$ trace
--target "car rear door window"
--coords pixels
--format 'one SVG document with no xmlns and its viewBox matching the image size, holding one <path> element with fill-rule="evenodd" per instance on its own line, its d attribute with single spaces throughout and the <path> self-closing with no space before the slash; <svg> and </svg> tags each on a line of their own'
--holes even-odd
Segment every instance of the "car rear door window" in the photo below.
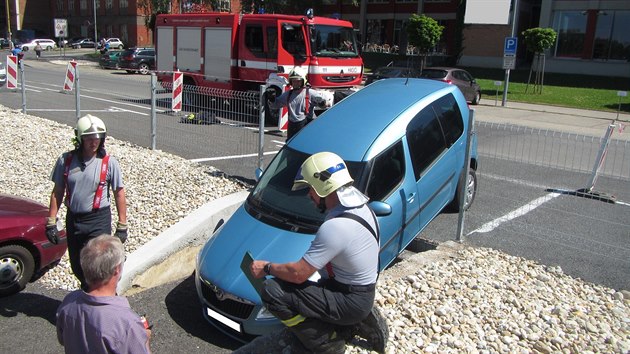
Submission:
<svg viewBox="0 0 630 354">
<path fill-rule="evenodd" d="M 402 141 L 399 141 L 383 152 L 374 159 L 372 170 L 368 183 L 367 192 L 368 197 L 372 200 L 384 201 L 386 197 L 390 195 L 402 180 L 405 172 L 405 162 Z"/>
<path fill-rule="evenodd" d="M 434 160 L 442 154 L 446 149 L 446 142 L 438 119 L 431 104 L 419 112 L 408 125 L 406 133 L 413 165 L 414 173 L 416 180 L 419 180 L 423 171 L 432 164 Z"/>
<path fill-rule="evenodd" d="M 442 127 L 446 140 L 446 142 L 449 147 L 457 141 L 463 132 L 463 121 L 460 109 L 453 95 L 452 94 L 448 94 L 435 101 L 432 105 L 437 115 Z"/>
</svg>

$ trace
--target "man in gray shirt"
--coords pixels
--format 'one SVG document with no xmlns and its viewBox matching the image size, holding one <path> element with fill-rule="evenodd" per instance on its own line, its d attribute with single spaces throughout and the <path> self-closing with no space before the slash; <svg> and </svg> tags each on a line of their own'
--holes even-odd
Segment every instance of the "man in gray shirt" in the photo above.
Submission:
<svg viewBox="0 0 630 354">
<path fill-rule="evenodd" d="M 331 353 L 343 353 L 345 349 L 345 340 L 337 330 L 360 322 L 370 315 L 373 305 L 377 277 L 379 248 L 377 219 L 367 205 L 368 198 L 352 186 L 353 181 L 343 160 L 331 152 L 321 152 L 311 156 L 302 165 L 295 179 L 292 190 L 309 188 L 308 195 L 326 216 L 308 250 L 298 261 L 280 264 L 262 260 L 255 260 L 251 266 L 251 273 L 258 278 L 268 275 L 273 276 L 264 282 L 261 298 L 266 308 L 285 324 L 304 347 L 298 350 Z M 312 274 L 319 271 L 324 279 L 318 283 L 307 281 Z"/>
<path fill-rule="evenodd" d="M 81 249 L 90 239 L 102 234 L 112 234 L 112 227 L 110 187 L 112 190 L 118 214 L 118 219 L 115 235 L 124 243 L 127 238 L 127 227 L 126 198 L 120 166 L 115 158 L 107 154 L 104 147 L 106 134 L 106 128 L 102 120 L 92 115 L 86 115 L 78 120 L 76 130 L 76 149 L 65 153 L 57 159 L 51 178 L 54 183 L 54 187 L 50 197 L 49 215 L 47 219 L 46 234 L 50 242 L 55 244 L 59 242 L 56 217 L 63 200 L 67 208 L 66 222 L 68 249 L 71 267 L 82 288 L 86 290 L 86 284 L 79 258 Z"/>
<path fill-rule="evenodd" d="M 150 325 L 132 310 L 127 299 L 116 295 L 116 288 L 122 274 L 123 265 L 125 258 L 125 254 L 123 246 L 119 239 L 110 235 L 102 235 L 90 240 L 81 251 L 80 258 L 84 273 L 88 286 L 88 292 L 77 290 L 67 295 L 58 309 L 56 324 L 58 342 L 64 346 L 66 353 L 88 353 L 92 354 L 121 353 L 150 353 L 149 340 L 151 333 Z"/>
</svg>

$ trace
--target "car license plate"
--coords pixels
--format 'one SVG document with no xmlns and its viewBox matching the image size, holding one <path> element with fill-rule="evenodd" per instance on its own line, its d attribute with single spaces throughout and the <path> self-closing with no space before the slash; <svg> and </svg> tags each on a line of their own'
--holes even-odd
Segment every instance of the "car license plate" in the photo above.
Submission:
<svg viewBox="0 0 630 354">
<path fill-rule="evenodd" d="M 232 329 L 240 333 L 242 333 L 241 327 L 240 324 L 213 310 L 209 308 L 206 308 L 208 316 L 227 326 Z"/>
</svg>

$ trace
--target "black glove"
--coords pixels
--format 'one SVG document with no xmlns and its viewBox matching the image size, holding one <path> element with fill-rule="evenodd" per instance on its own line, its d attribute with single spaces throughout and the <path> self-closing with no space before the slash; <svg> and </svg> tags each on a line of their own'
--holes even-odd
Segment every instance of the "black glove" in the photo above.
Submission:
<svg viewBox="0 0 630 354">
<path fill-rule="evenodd" d="M 114 234 L 115 237 L 119 238 L 122 243 L 125 243 L 127 239 L 128 233 L 128 231 L 127 224 L 122 223 L 118 222 L 117 225 L 116 230 Z"/>
<path fill-rule="evenodd" d="M 274 102 L 277 94 L 275 89 L 271 88 L 269 89 L 267 89 L 265 93 L 267 100 L 271 101 L 269 102 Z"/>
<path fill-rule="evenodd" d="M 59 242 L 59 235 L 56 223 L 56 218 L 52 217 L 47 217 L 46 230 L 46 235 L 49 241 L 54 244 L 58 244 Z"/>
</svg>

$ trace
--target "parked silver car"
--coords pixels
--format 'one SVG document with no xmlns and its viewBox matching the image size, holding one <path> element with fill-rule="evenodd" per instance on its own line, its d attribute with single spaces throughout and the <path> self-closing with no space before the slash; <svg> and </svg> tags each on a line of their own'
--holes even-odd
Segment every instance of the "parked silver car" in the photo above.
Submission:
<svg viewBox="0 0 630 354">
<path fill-rule="evenodd" d="M 471 104 L 476 105 L 479 103 L 481 97 L 480 88 L 473 76 L 465 70 L 451 67 L 429 67 L 431 68 L 426 68 L 422 71 L 421 76 L 423 78 L 433 79 L 443 81 L 457 86 L 463 93 L 467 101 L 471 102 Z"/>
</svg>

